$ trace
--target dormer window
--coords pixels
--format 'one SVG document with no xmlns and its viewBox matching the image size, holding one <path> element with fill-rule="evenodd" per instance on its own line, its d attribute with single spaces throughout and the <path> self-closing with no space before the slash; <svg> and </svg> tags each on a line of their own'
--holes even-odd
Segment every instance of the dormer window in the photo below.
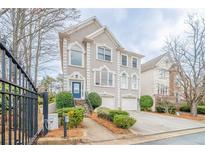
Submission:
<svg viewBox="0 0 205 154">
<path fill-rule="evenodd" d="M 99 46 L 98 48 L 97 46 L 97 59 L 105 61 L 109 61 L 109 63 L 112 59 L 111 53 L 111 49 L 110 49 L 107 47 L 103 46 Z"/>
</svg>

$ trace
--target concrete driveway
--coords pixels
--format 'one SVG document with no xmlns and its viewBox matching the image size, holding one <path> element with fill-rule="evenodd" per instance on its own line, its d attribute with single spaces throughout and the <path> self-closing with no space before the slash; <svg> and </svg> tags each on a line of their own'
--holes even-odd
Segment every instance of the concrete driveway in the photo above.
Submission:
<svg viewBox="0 0 205 154">
<path fill-rule="evenodd" d="M 137 122 L 132 128 L 135 134 L 140 135 L 153 135 L 153 134 L 169 132 L 181 130 L 191 129 L 196 128 L 200 128 L 205 127 L 205 123 L 200 122 L 186 119 L 179 118 L 163 115 L 161 115 L 153 113 L 144 112 L 128 111 L 129 112 L 131 116 L 135 117 L 137 120 Z"/>
</svg>

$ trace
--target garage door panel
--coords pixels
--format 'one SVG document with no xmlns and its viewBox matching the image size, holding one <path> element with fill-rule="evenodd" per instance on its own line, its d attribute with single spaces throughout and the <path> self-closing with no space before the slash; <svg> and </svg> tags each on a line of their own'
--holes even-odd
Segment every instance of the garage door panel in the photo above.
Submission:
<svg viewBox="0 0 205 154">
<path fill-rule="evenodd" d="M 125 110 L 137 110 L 137 99 L 135 99 L 123 98 L 122 101 L 122 109 Z"/>
<path fill-rule="evenodd" d="M 115 108 L 115 99 L 112 97 L 102 97 L 102 105 L 100 106 L 111 108 Z"/>
</svg>

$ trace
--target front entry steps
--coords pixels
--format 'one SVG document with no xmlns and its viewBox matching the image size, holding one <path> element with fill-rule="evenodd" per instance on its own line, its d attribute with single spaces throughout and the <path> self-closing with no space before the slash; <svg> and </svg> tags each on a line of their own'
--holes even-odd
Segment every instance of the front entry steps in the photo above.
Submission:
<svg viewBox="0 0 205 154">
<path fill-rule="evenodd" d="M 90 107 L 89 106 L 86 102 L 86 100 L 75 100 L 75 106 L 83 107 L 85 110 L 85 114 L 86 116 L 90 115 L 91 111 Z"/>
</svg>

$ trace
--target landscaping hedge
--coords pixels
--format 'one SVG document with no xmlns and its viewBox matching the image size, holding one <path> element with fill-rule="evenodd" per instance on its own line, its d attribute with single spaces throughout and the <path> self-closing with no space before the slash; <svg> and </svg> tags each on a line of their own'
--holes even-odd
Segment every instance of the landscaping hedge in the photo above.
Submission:
<svg viewBox="0 0 205 154">
<path fill-rule="evenodd" d="M 134 118 L 130 117 L 127 115 L 115 115 L 113 121 L 114 124 L 118 127 L 125 129 L 127 129 L 134 125 L 136 122 L 136 120 Z"/>
<path fill-rule="evenodd" d="M 141 96 L 140 99 L 140 107 L 142 111 L 150 111 L 152 106 L 153 106 L 153 101 L 152 97 L 148 95 L 143 95 L 145 96 Z"/>
<path fill-rule="evenodd" d="M 110 110 L 109 112 L 109 116 L 112 122 L 114 118 L 116 115 L 129 115 L 129 113 L 125 111 L 121 110 Z"/>
<path fill-rule="evenodd" d="M 205 106 L 198 106 L 197 109 L 198 114 L 205 114 Z"/>
<path fill-rule="evenodd" d="M 184 104 L 180 106 L 179 110 L 183 112 L 190 112 L 191 110 L 190 106 L 188 104 Z M 197 109 L 197 113 L 200 114 L 205 114 L 205 106 L 204 105 L 202 106 L 198 106 Z"/>
<path fill-rule="evenodd" d="M 156 111 L 159 113 L 166 113 L 175 114 L 176 112 L 176 106 L 170 102 L 166 101 L 160 101 L 162 102 L 157 102 L 156 105 Z"/>
<path fill-rule="evenodd" d="M 98 108 L 96 112 L 97 112 L 97 116 L 104 119 L 111 121 L 111 119 L 109 113 L 110 109 L 105 107 L 101 107 L 99 108 Z"/>
<path fill-rule="evenodd" d="M 72 93 L 68 92 L 61 92 L 57 94 L 56 97 L 56 105 L 57 109 L 59 109 L 69 107 L 74 107 L 74 101 Z"/>
<path fill-rule="evenodd" d="M 100 106 L 101 106 L 102 102 L 102 99 L 99 94 L 95 92 L 92 92 L 88 94 L 88 98 L 91 104 L 94 109 Z"/>
<path fill-rule="evenodd" d="M 182 104 L 179 109 L 180 111 L 185 112 L 190 112 L 190 106 L 187 104 Z"/>
<path fill-rule="evenodd" d="M 69 121 L 68 126 L 70 128 L 74 128 L 78 127 L 81 122 L 83 121 L 85 110 L 83 108 L 79 107 L 75 107 L 67 109 L 67 113 L 69 117 Z"/>
</svg>

